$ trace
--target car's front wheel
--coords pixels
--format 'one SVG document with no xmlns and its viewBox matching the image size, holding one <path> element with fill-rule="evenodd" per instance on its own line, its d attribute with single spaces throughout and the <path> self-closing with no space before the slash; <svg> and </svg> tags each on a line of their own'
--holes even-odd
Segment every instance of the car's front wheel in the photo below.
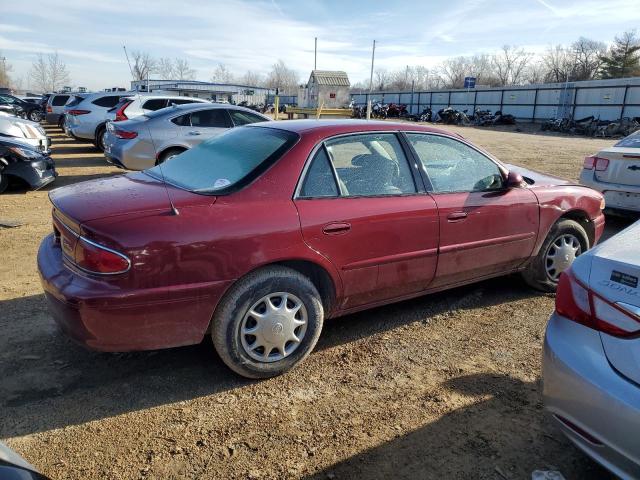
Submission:
<svg viewBox="0 0 640 480">
<path fill-rule="evenodd" d="M 3 175 L 0 171 L 0 194 L 4 192 L 7 189 L 9 182 L 7 175 Z"/>
<path fill-rule="evenodd" d="M 34 109 L 29 112 L 28 117 L 29 120 L 35 122 L 40 122 L 42 119 L 42 113 L 38 110 Z"/>
<path fill-rule="evenodd" d="M 211 333 L 215 348 L 226 365 L 238 374 L 250 378 L 266 378 L 282 374 L 301 362 L 313 349 L 321 332 L 324 316 L 321 298 L 316 287 L 307 277 L 294 270 L 279 266 L 271 266 L 252 273 L 238 281 L 222 299 L 213 317 Z"/>
<path fill-rule="evenodd" d="M 527 268 L 522 274 L 525 281 L 532 287 L 542 291 L 552 292 L 556 289 L 561 273 L 572 265 L 574 260 L 591 246 L 586 231 L 578 222 L 568 219 L 561 219 L 553 225 L 538 253 L 531 261 Z"/>
</svg>

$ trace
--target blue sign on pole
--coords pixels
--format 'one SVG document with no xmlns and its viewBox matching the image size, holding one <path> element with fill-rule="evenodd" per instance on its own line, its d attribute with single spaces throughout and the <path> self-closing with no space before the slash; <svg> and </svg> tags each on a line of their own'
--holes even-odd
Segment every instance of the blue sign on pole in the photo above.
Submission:
<svg viewBox="0 0 640 480">
<path fill-rule="evenodd" d="M 471 88 L 475 88 L 476 81 L 476 77 L 465 77 L 464 82 L 464 88 L 468 89 Z"/>
</svg>

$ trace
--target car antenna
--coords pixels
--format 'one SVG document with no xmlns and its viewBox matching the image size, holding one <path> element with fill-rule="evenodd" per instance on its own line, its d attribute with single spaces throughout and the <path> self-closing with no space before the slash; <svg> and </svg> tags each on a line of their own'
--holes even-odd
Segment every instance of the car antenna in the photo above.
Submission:
<svg viewBox="0 0 640 480">
<path fill-rule="evenodd" d="M 162 167 L 162 162 L 159 162 L 157 165 L 161 174 L 163 184 L 170 206 L 171 213 L 176 216 L 179 215 L 179 211 L 174 204 L 168 190 L 166 181 Z M 135 82 L 135 77 L 128 55 L 125 44 L 123 46 L 124 52 L 127 60 L 132 78 Z M 146 125 L 148 132 L 154 151 L 154 153 L 156 149 L 151 130 L 148 124 Z M 137 85 L 136 86 L 136 93 L 138 94 L 139 100 L 142 106 L 142 98 Z M 147 79 L 147 87 L 149 84 L 148 77 Z M 149 73 L 147 69 L 147 78 Z"/>
</svg>

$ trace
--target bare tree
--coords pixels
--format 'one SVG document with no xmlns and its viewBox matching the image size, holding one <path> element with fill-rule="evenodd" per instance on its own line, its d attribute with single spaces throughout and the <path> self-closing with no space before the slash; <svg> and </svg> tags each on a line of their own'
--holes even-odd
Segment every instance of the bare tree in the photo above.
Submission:
<svg viewBox="0 0 640 480">
<path fill-rule="evenodd" d="M 254 71 L 249 70 L 242 76 L 241 81 L 244 85 L 251 86 L 258 86 L 262 85 L 263 81 L 263 77 L 259 73 Z"/>
<path fill-rule="evenodd" d="M 174 79 L 175 75 L 175 69 L 173 59 L 163 57 L 158 59 L 154 72 L 158 74 L 162 79 Z"/>
<path fill-rule="evenodd" d="M 439 70 L 445 87 L 448 88 L 462 88 L 464 84 L 464 78 L 468 73 L 468 62 L 466 58 L 462 56 L 450 58 L 442 62 Z"/>
<path fill-rule="evenodd" d="M 273 64 L 270 72 L 267 78 L 267 85 L 269 88 L 278 89 L 280 94 L 294 94 L 297 90 L 299 82 L 299 78 L 296 71 L 287 67 L 283 60 L 279 59 L 277 63 Z"/>
<path fill-rule="evenodd" d="M 11 64 L 7 63 L 6 59 L 0 50 L 0 86 L 6 87 L 10 85 L 11 81 L 10 73 L 12 70 Z"/>
<path fill-rule="evenodd" d="M 176 58 L 173 64 L 173 73 L 177 80 L 191 80 L 195 79 L 195 70 L 191 68 L 187 60 L 183 59 Z"/>
<path fill-rule="evenodd" d="M 499 53 L 493 55 L 492 62 L 495 74 L 500 82 L 502 86 L 515 85 L 523 83 L 525 79 L 525 74 L 529 63 L 533 55 L 521 48 L 514 46 L 504 45 Z"/>
<path fill-rule="evenodd" d="M 544 81 L 557 83 L 566 81 L 568 77 L 573 69 L 574 60 L 571 56 L 569 51 L 563 45 L 557 45 L 548 48 L 542 56 L 541 61 L 545 70 Z"/>
<path fill-rule="evenodd" d="M 570 46 L 575 55 L 575 65 L 573 75 L 573 80 L 588 80 L 596 78 L 599 69 L 602 63 L 602 57 L 606 52 L 606 45 L 602 42 L 595 41 L 584 37 L 581 37 Z"/>
<path fill-rule="evenodd" d="M 219 63 L 216 68 L 210 80 L 215 83 L 231 83 L 233 80 L 233 76 L 229 69 L 228 69 L 226 65 Z"/>
<path fill-rule="evenodd" d="M 35 89 L 45 92 L 54 92 L 58 90 L 66 84 L 70 83 L 70 75 L 65 64 L 60 58 L 57 52 L 47 55 L 39 54 L 33 63 L 30 72 L 31 82 Z"/>
<path fill-rule="evenodd" d="M 149 53 L 145 52 L 138 51 L 134 51 L 131 53 L 134 63 L 132 68 L 133 72 L 134 80 L 140 81 L 145 80 L 150 76 L 150 74 L 156 70 L 157 62 Z"/>
<path fill-rule="evenodd" d="M 381 69 L 376 69 L 374 73 L 374 77 L 373 90 L 377 91 L 381 91 L 387 89 L 391 81 L 391 76 L 387 70 L 383 68 L 379 68 Z"/>
</svg>

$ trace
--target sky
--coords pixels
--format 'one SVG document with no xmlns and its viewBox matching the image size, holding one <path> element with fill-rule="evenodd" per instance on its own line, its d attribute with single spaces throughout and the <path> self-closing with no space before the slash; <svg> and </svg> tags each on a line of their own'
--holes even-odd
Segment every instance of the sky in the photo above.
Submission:
<svg viewBox="0 0 640 480">
<path fill-rule="evenodd" d="M 549 45 L 568 44 L 582 36 L 609 43 L 617 33 L 640 27 L 640 0 L 445 0 L 402 1 L 398 0 L 303 0 L 239 0 L 209 1 L 205 0 L 101 1 L 66 0 L 62 1 L 31 0 L 26 4 L 4 0 L 0 20 L 0 52 L 13 67 L 12 75 L 23 79 L 23 88 L 28 87 L 30 66 L 38 53 L 58 52 L 70 71 L 73 85 L 96 89 L 128 85 L 131 78 L 122 47 L 148 52 L 155 57 L 185 58 L 196 71 L 196 79 L 208 81 L 218 63 L 222 63 L 239 76 L 250 70 L 266 74 L 272 64 L 281 59 L 305 80 L 313 66 L 314 37 L 318 37 L 318 69 L 345 70 L 353 83 L 369 78 L 372 40 L 376 40 L 376 67 L 394 70 L 410 65 L 433 67 L 448 57 L 481 53 L 493 53 L 505 44 L 521 46 L 534 53 L 544 51 Z"/>
</svg>

